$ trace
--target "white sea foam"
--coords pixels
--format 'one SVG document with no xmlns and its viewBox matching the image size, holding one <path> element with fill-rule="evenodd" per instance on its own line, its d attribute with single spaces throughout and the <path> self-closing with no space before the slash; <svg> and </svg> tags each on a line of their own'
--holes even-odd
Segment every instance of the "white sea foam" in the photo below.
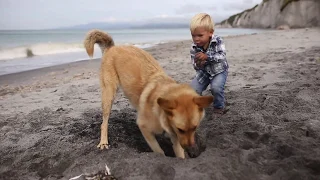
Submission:
<svg viewBox="0 0 320 180">
<path fill-rule="evenodd" d="M 39 55 L 37 56 L 44 55 L 66 53 L 84 51 L 84 49 L 82 44 L 74 44 L 54 43 L 47 43 L 45 44 L 36 44 L 28 46 L 23 46 L 10 48 L 6 48 L 0 49 L 0 60 L 5 60 L 28 57 L 27 56 L 27 49 L 30 49 L 34 55 Z"/>
<path fill-rule="evenodd" d="M 48 43 L 46 44 L 37 44 L 29 46 L 23 46 L 19 47 L 9 48 L 0 49 L 0 60 L 7 60 L 19 58 L 23 58 L 27 57 L 27 49 L 31 50 L 33 54 L 38 56 L 45 55 L 58 54 L 63 53 L 78 52 L 85 51 L 85 50 L 82 44 L 74 44 L 54 43 Z M 146 43 L 144 44 L 130 44 L 141 48 L 148 48 L 156 45 L 160 43 Z M 97 43 L 95 46 L 95 50 L 99 49 Z"/>
</svg>

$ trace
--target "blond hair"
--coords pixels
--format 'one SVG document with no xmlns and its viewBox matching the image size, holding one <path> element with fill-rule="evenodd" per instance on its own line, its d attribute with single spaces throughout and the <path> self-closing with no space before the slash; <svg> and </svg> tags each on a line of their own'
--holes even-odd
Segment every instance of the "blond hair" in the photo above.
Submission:
<svg viewBox="0 0 320 180">
<path fill-rule="evenodd" d="M 200 14 L 196 14 L 191 20 L 190 27 L 190 31 L 193 32 L 194 32 L 196 28 L 200 27 L 204 28 L 209 31 L 212 32 L 214 31 L 214 23 L 212 19 L 209 14 L 203 13 L 198 13 Z"/>
</svg>

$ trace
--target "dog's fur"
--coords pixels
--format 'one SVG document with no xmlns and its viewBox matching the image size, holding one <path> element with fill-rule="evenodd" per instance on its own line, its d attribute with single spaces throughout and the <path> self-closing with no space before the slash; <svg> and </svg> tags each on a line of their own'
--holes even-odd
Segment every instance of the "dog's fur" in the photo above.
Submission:
<svg viewBox="0 0 320 180">
<path fill-rule="evenodd" d="M 95 43 L 99 44 L 103 54 L 100 72 L 100 82 L 102 94 L 102 99 L 103 121 L 101 127 L 101 139 L 98 148 L 103 149 L 108 147 L 108 121 L 111 108 L 116 91 L 119 86 L 123 88 L 124 93 L 138 113 L 137 119 L 137 123 L 146 141 L 153 151 L 164 154 L 154 135 L 164 131 L 169 135 L 172 142 L 174 151 L 177 157 L 185 158 L 184 148 L 195 144 L 194 136 L 196 129 L 204 115 L 204 109 L 211 104 L 213 100 L 213 96 L 199 96 L 189 85 L 176 83 L 172 78 L 168 77 L 155 59 L 145 51 L 133 46 L 115 46 L 112 38 L 107 34 L 99 30 L 93 30 L 87 33 L 84 43 L 88 56 L 92 57 Z"/>
</svg>

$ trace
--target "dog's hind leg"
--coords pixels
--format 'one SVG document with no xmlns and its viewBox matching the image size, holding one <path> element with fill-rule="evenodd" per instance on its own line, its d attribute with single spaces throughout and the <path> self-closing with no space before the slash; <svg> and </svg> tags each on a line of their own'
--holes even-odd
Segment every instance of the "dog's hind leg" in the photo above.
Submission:
<svg viewBox="0 0 320 180">
<path fill-rule="evenodd" d="M 103 68 L 103 69 L 100 76 L 100 83 L 102 94 L 102 103 L 103 117 L 103 121 L 101 125 L 101 137 L 100 142 L 97 147 L 101 149 L 107 149 L 109 148 L 108 137 L 108 122 L 112 105 L 114 97 L 116 93 L 119 82 L 119 81 L 114 68 L 110 65 L 102 64 Z"/>
</svg>

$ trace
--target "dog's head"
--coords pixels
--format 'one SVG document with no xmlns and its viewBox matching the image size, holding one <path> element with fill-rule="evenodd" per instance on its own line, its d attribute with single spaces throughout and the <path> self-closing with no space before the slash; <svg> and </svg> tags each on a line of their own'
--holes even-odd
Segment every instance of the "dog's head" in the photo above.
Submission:
<svg viewBox="0 0 320 180">
<path fill-rule="evenodd" d="M 205 114 L 204 109 L 210 105 L 213 100 L 213 96 L 201 96 L 193 94 L 185 94 L 172 98 L 158 98 L 157 102 L 164 111 L 166 116 L 167 122 L 171 131 L 176 135 L 179 141 L 181 146 L 184 148 L 192 146 L 195 144 L 195 132 Z"/>
</svg>

